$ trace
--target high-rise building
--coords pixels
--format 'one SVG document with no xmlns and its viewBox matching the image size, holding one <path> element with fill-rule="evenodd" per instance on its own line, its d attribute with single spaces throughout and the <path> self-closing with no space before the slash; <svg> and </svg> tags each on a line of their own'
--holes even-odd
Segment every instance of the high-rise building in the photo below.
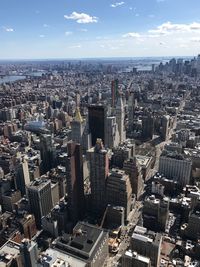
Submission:
<svg viewBox="0 0 200 267">
<path fill-rule="evenodd" d="M 143 191 L 144 187 L 144 182 L 142 176 L 142 172 L 141 167 L 137 161 L 138 160 L 134 157 L 131 157 L 131 158 L 125 161 L 123 166 L 123 170 L 129 175 L 130 180 L 132 189 L 132 193 L 135 194 L 135 195 L 138 200 Z"/>
<path fill-rule="evenodd" d="M 34 215 L 36 220 L 36 224 L 38 228 L 41 228 L 41 219 L 42 217 L 47 215 L 51 210 L 53 205 L 52 204 L 51 185 L 51 180 L 43 179 L 36 179 L 27 186 L 27 194 L 30 206 L 31 211 Z"/>
<path fill-rule="evenodd" d="M 99 214 L 99 215 L 104 211 L 106 204 L 105 196 L 106 188 L 106 180 L 108 176 L 109 168 L 109 161 L 108 152 L 104 147 L 101 139 L 97 139 L 95 147 L 94 147 L 87 151 L 88 160 L 89 162 L 90 174 L 91 196 L 91 200 L 92 208 L 93 212 Z"/>
<path fill-rule="evenodd" d="M 147 231 L 147 229 L 143 227 L 137 226 L 136 226 L 134 230 L 134 232 L 131 238 L 131 250 L 136 252 L 142 255 L 143 256 L 150 258 L 151 262 L 151 266 L 152 265 L 156 267 L 161 266 L 159 265 L 161 248 L 162 235 L 159 233 L 155 233 L 151 231 Z"/>
<path fill-rule="evenodd" d="M 128 97 L 128 127 L 130 134 L 133 130 L 134 115 L 135 107 L 135 98 L 134 93 L 135 92 L 131 91 Z"/>
<path fill-rule="evenodd" d="M 186 236 L 191 239 L 194 240 L 198 240 L 200 237 L 200 210 L 196 209 L 195 211 L 194 209 L 194 213 L 193 211 L 189 216 L 188 224 L 186 224 L 185 235 Z"/>
<path fill-rule="evenodd" d="M 160 156 L 159 165 L 159 173 L 160 173 L 166 176 L 166 178 L 172 179 L 173 180 L 177 182 L 182 186 L 184 186 L 190 183 L 191 173 L 192 167 L 192 163 L 191 159 L 186 159 L 180 154 L 164 151 L 162 155 Z"/>
<path fill-rule="evenodd" d="M 111 103 L 113 108 L 116 106 L 119 94 L 119 83 L 118 79 L 116 79 L 112 81 L 111 86 L 111 93 L 112 103 Z"/>
<path fill-rule="evenodd" d="M 105 139 L 105 143 L 106 147 L 110 148 L 114 148 L 118 146 L 119 144 L 120 139 L 119 136 L 118 126 L 116 122 L 116 117 L 112 116 L 114 117 L 107 117 L 106 120 L 106 124 Z"/>
<path fill-rule="evenodd" d="M 165 231 L 167 220 L 168 222 L 169 210 L 169 200 L 166 198 L 165 198 L 161 200 L 154 197 L 156 196 L 153 195 L 144 200 L 143 215 L 143 225 L 149 229 L 153 230 L 154 231 L 158 231 L 159 228 L 161 231 Z"/>
<path fill-rule="evenodd" d="M 129 250 L 125 252 L 125 253 L 122 257 L 122 267 L 151 267 L 151 263 L 150 258 L 143 256 L 134 251 Z"/>
<path fill-rule="evenodd" d="M 98 139 L 102 139 L 103 142 L 105 142 L 105 124 L 106 112 L 106 108 L 102 105 L 90 105 L 88 108 L 88 116 L 89 130 L 90 134 L 91 132 L 92 146 L 95 146 L 97 138 Z"/>
<path fill-rule="evenodd" d="M 118 127 L 119 135 L 120 139 L 120 143 L 123 143 L 124 142 L 126 138 L 126 134 L 124 125 L 125 121 L 124 123 L 125 113 L 123 101 L 121 96 L 120 98 L 119 96 L 115 111 L 116 115 L 116 119 Z"/>
<path fill-rule="evenodd" d="M 16 164 L 15 174 L 15 178 L 14 176 L 16 188 L 21 191 L 22 196 L 26 194 L 26 184 L 27 186 L 30 182 L 30 176 L 29 172 L 28 163 L 26 159 L 19 159 L 19 161 L 17 165 Z"/>
<path fill-rule="evenodd" d="M 69 142 L 67 146 L 68 154 L 67 158 L 66 159 L 66 169 L 67 189 L 67 193 L 71 219 L 74 225 L 78 222 L 77 221 L 82 219 L 85 211 L 84 185 L 83 176 L 83 169 L 82 150 L 81 145 L 73 142 Z"/>
<path fill-rule="evenodd" d="M 60 237 L 58 237 L 53 248 L 55 249 L 55 252 L 62 252 L 70 258 L 71 256 L 75 260 L 80 260 L 74 264 L 72 260 L 69 262 L 72 262 L 71 266 L 77 266 L 98 267 L 102 267 L 109 254 L 108 247 L 108 232 L 87 223 L 80 222 L 73 228 L 73 233 L 70 237 L 67 235 L 63 235 Z M 83 265 L 84 262 L 87 265 Z"/>
<path fill-rule="evenodd" d="M 16 190 L 10 190 L 12 191 L 5 192 L 3 196 L 2 197 L 2 209 L 5 213 L 5 211 L 13 212 L 14 208 L 14 204 L 21 199 L 21 192 L 19 190 L 15 191 Z"/>
<path fill-rule="evenodd" d="M 125 211 L 125 219 L 127 219 L 132 207 L 132 191 L 130 182 L 129 177 L 123 170 L 116 169 L 112 169 L 112 173 L 108 176 L 106 189 L 107 199 L 107 203 L 112 205 L 124 207 Z"/>
<path fill-rule="evenodd" d="M 53 158 L 52 141 L 52 136 L 49 134 L 41 134 L 40 137 L 40 147 L 42 163 L 42 172 L 45 173 L 50 170 L 53 166 Z"/>
<path fill-rule="evenodd" d="M 154 130 L 154 118 L 151 114 L 147 114 L 142 117 L 142 137 L 145 141 L 147 139 L 151 139 L 153 138 Z"/>
<path fill-rule="evenodd" d="M 20 253 L 22 258 L 22 262 L 23 266 L 29 267 L 33 267 L 37 266 L 38 254 L 38 250 L 37 243 L 34 242 L 30 240 L 26 239 L 24 239 L 21 244 L 20 247 Z"/>
<path fill-rule="evenodd" d="M 164 141 L 165 140 L 168 138 L 170 127 L 169 129 L 170 117 L 169 115 L 166 115 L 162 117 L 161 120 L 161 137 Z"/>
<path fill-rule="evenodd" d="M 85 123 L 80 113 L 80 111 L 78 107 L 77 106 L 74 119 L 71 123 L 72 135 L 72 139 L 73 141 L 78 143 L 81 144 L 83 143 L 83 135 L 85 127 Z"/>
<path fill-rule="evenodd" d="M 57 225 L 59 237 L 64 232 L 70 232 L 72 224 L 70 222 L 68 205 L 67 202 L 63 201 L 62 201 L 52 209 L 51 214 L 52 220 L 57 221 Z"/>
<path fill-rule="evenodd" d="M 113 147 L 112 153 L 113 151 L 112 160 L 112 165 L 121 169 L 123 168 L 124 161 L 130 159 L 130 158 L 135 156 L 135 145 L 132 139 L 127 139 L 124 143 L 119 145 L 118 147 L 114 148 Z"/>
</svg>

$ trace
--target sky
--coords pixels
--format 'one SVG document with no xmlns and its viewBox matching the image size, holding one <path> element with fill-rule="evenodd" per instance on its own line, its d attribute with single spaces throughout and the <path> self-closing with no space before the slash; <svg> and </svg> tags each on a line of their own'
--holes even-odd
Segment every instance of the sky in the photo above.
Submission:
<svg viewBox="0 0 200 267">
<path fill-rule="evenodd" d="M 200 53 L 200 0 L 194 0 L 112 0 L 0 0 L 0 59 L 39 59 L 62 58 L 86 58 L 109 57 L 141 57 L 164 56 L 194 56 Z"/>
</svg>

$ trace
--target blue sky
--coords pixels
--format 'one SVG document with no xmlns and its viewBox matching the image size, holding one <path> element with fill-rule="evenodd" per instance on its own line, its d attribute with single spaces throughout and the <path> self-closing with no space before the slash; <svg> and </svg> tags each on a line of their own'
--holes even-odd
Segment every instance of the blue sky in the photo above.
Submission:
<svg viewBox="0 0 200 267">
<path fill-rule="evenodd" d="M 191 55 L 197 55 L 200 51 L 200 0 L 126 0 L 122 1 L 102 0 L 1 0 L 0 7 L 0 59 L 74 58 L 103 57 L 168 56 Z"/>
</svg>

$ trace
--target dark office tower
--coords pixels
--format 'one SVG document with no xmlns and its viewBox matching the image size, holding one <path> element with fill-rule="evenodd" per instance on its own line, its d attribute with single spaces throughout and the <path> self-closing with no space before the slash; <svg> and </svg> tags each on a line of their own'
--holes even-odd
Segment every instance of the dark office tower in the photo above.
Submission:
<svg viewBox="0 0 200 267">
<path fill-rule="evenodd" d="M 70 212 L 71 221 L 76 225 L 77 221 L 83 219 L 83 217 L 85 210 L 84 190 L 83 173 L 83 172 L 82 149 L 80 144 L 78 144 L 74 142 L 70 142 L 67 146 L 68 150 L 68 155 L 66 159 L 66 170 L 67 188 L 68 200 Z"/>
<path fill-rule="evenodd" d="M 105 198 L 106 186 L 106 180 L 108 176 L 109 168 L 109 163 L 108 152 L 103 146 L 102 140 L 101 139 L 97 139 L 95 147 L 94 147 L 87 151 L 89 164 L 90 168 L 90 175 L 91 191 L 92 211 L 97 214 L 101 215 L 101 212 L 103 212 L 106 204 Z"/>
<path fill-rule="evenodd" d="M 126 138 L 126 134 L 125 130 L 124 123 L 125 114 L 123 101 L 121 96 L 119 96 L 118 101 L 116 105 L 115 114 L 116 112 L 116 120 L 118 127 L 119 135 L 120 139 L 120 143 L 123 143 L 124 142 Z"/>
<path fill-rule="evenodd" d="M 154 90 L 155 88 L 155 82 L 152 78 L 149 82 L 148 87 L 149 90 Z"/>
<path fill-rule="evenodd" d="M 135 108 L 135 96 L 133 91 L 131 91 L 128 97 L 128 126 L 130 133 L 133 129 L 134 116 Z"/>
<path fill-rule="evenodd" d="M 27 239 L 23 239 L 21 244 L 20 247 L 20 255 L 21 253 L 22 262 L 23 266 L 29 267 L 33 267 L 37 266 L 38 254 L 38 250 L 37 243 L 36 243 L 32 241 Z"/>
<path fill-rule="evenodd" d="M 111 86 L 111 91 L 112 103 L 112 107 L 115 107 L 118 99 L 119 91 L 118 92 L 119 88 L 119 83 L 118 79 L 116 79 L 112 81 Z"/>
<path fill-rule="evenodd" d="M 61 109 L 62 105 L 62 101 L 60 100 L 53 100 L 53 104 L 52 102 L 53 109 Z"/>
<path fill-rule="evenodd" d="M 169 61 L 170 70 L 173 72 L 175 72 L 176 64 L 176 59 L 174 58 Z"/>
<path fill-rule="evenodd" d="M 151 139 L 153 138 L 154 130 L 154 117 L 150 114 L 146 115 L 145 114 L 142 118 L 142 138 L 145 140 Z"/>
<path fill-rule="evenodd" d="M 51 180 L 41 179 L 36 179 L 28 186 L 27 187 L 27 193 L 31 212 L 34 214 L 36 220 L 36 224 L 38 228 L 41 228 L 41 219 L 42 217 L 47 215 L 51 210 L 53 205 L 52 204 L 51 184 Z"/>
<path fill-rule="evenodd" d="M 95 146 L 97 138 L 98 139 L 102 139 L 104 143 L 105 137 L 105 125 L 106 109 L 104 106 L 100 105 L 90 105 L 88 108 L 88 114 L 89 126 L 89 130 L 91 134 L 92 142 L 92 146 Z"/>
<path fill-rule="evenodd" d="M 142 193 L 144 188 L 144 184 L 143 179 L 141 173 L 141 167 L 137 161 L 137 159 L 132 157 L 131 158 L 125 161 L 123 167 L 124 171 L 129 175 L 130 180 L 132 189 L 132 193 L 135 194 L 136 198 L 136 199 L 140 199 L 139 198 Z"/>
<path fill-rule="evenodd" d="M 42 163 L 42 172 L 43 174 L 50 170 L 53 166 L 53 159 L 52 142 L 52 136 L 49 134 L 41 134 L 40 137 L 40 148 Z"/>
<path fill-rule="evenodd" d="M 15 174 L 14 179 L 16 188 L 21 191 L 22 196 L 26 194 L 26 185 L 30 183 L 30 179 L 28 163 L 26 159 L 23 159 L 19 158 L 15 168 Z"/>
</svg>

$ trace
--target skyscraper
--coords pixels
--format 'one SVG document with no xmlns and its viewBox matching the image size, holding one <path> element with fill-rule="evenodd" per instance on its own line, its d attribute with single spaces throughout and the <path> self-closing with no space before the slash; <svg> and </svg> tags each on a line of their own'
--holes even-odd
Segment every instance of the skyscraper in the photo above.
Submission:
<svg viewBox="0 0 200 267">
<path fill-rule="evenodd" d="M 117 147 L 119 144 L 119 135 L 118 126 L 116 122 L 116 117 L 114 116 L 112 117 L 107 117 L 106 120 L 106 124 L 105 139 L 105 143 L 106 147 L 113 148 Z"/>
<path fill-rule="evenodd" d="M 107 200 L 108 204 L 114 205 L 117 206 L 121 206 L 125 208 L 125 218 L 126 220 L 131 210 L 132 198 L 132 190 L 130 182 L 129 177 L 123 170 L 116 169 L 112 169 L 112 171 L 107 180 L 107 186 L 106 190 L 107 194 Z"/>
<path fill-rule="evenodd" d="M 133 124 L 134 118 L 135 102 L 135 98 L 134 93 L 135 92 L 131 91 L 128 97 L 128 127 L 130 134 L 133 130 Z"/>
<path fill-rule="evenodd" d="M 178 182 L 181 186 L 184 186 L 190 183 L 191 173 L 192 167 L 192 163 L 190 159 L 184 158 L 181 154 L 166 152 L 168 151 L 164 151 L 160 157 L 159 164 L 159 171 L 162 175 L 163 174 L 168 178 Z"/>
<path fill-rule="evenodd" d="M 67 146 L 68 150 L 68 155 L 66 159 L 66 169 L 67 189 L 68 199 L 71 219 L 74 225 L 78 220 L 82 219 L 85 211 L 84 187 L 83 176 L 83 167 L 82 152 L 81 145 L 74 142 L 69 142 Z"/>
<path fill-rule="evenodd" d="M 151 139 L 153 138 L 154 130 L 154 120 L 153 116 L 149 113 L 148 114 L 143 116 L 142 119 L 142 137 L 145 141 L 147 139 Z"/>
<path fill-rule="evenodd" d="M 29 172 L 28 163 L 26 159 L 23 159 L 19 158 L 18 160 L 18 164 L 16 165 L 15 174 L 15 178 L 14 176 L 16 187 L 21 192 L 22 196 L 26 194 L 26 185 L 30 183 L 30 177 Z"/>
<path fill-rule="evenodd" d="M 141 173 L 141 167 L 137 161 L 137 159 L 132 157 L 131 158 L 125 161 L 123 167 L 124 171 L 129 175 L 130 180 L 133 194 L 135 194 L 136 198 L 138 199 L 143 191 L 144 185 L 143 179 Z"/>
<path fill-rule="evenodd" d="M 105 197 L 106 187 L 106 180 L 108 175 L 109 169 L 109 163 L 108 152 L 104 147 L 101 139 L 97 139 L 95 147 L 94 147 L 87 151 L 90 169 L 90 173 L 91 193 L 92 209 L 94 213 L 102 213 L 106 205 Z"/>
<path fill-rule="evenodd" d="M 27 186 L 27 193 L 31 211 L 34 215 L 36 220 L 36 224 L 38 228 L 41 228 L 41 219 L 42 217 L 47 215 L 51 210 L 53 205 L 52 204 L 51 185 L 51 180 L 43 179 L 35 179 L 31 184 Z"/>
<path fill-rule="evenodd" d="M 37 243 L 36 243 L 32 241 L 27 239 L 23 239 L 21 244 L 20 247 L 20 251 L 22 258 L 22 262 L 23 266 L 29 267 L 33 267 L 37 266 L 38 254 L 38 250 Z"/>
<path fill-rule="evenodd" d="M 119 83 L 118 79 L 116 79 L 112 81 L 111 86 L 111 91 L 112 103 L 112 107 L 115 107 L 116 105 L 119 93 L 118 89 L 119 90 L 118 86 L 119 88 Z"/>
<path fill-rule="evenodd" d="M 52 136 L 49 134 L 41 134 L 40 137 L 40 148 L 42 163 L 42 170 L 43 174 L 50 170 L 53 166 L 53 160 L 52 143 Z"/>
<path fill-rule="evenodd" d="M 123 143 L 125 141 L 126 135 L 124 125 L 124 120 L 125 114 L 123 101 L 121 96 L 120 98 L 119 96 L 117 104 L 115 111 L 116 113 L 116 117 L 118 128 L 120 139 L 120 143 Z"/>
<path fill-rule="evenodd" d="M 83 140 L 82 141 L 83 137 L 83 134 L 85 126 L 85 123 L 80 113 L 80 111 L 78 107 L 76 109 L 75 117 L 73 121 L 71 122 L 72 136 L 72 140 L 77 143 L 82 144 Z"/>
<path fill-rule="evenodd" d="M 95 146 L 97 138 L 102 139 L 103 143 L 105 140 L 105 126 L 106 108 L 102 105 L 90 105 L 88 108 L 88 116 L 89 126 L 89 130 L 91 134 L 92 142 L 92 146 Z"/>
</svg>

